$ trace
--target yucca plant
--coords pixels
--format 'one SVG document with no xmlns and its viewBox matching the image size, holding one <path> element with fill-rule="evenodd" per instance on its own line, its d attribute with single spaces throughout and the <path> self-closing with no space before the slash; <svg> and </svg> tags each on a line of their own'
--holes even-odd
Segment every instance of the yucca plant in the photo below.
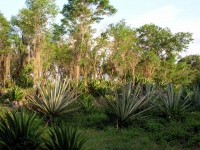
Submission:
<svg viewBox="0 0 200 150">
<path fill-rule="evenodd" d="M 101 104 L 103 104 L 103 105 L 108 107 L 108 108 L 114 116 L 116 120 L 116 122 L 117 128 L 118 128 L 120 124 L 125 122 L 130 119 L 132 119 L 140 115 L 149 109 L 151 107 L 143 109 L 141 108 L 150 100 L 146 97 L 150 94 L 148 93 L 144 94 L 146 95 L 141 94 L 141 90 L 142 88 L 138 83 L 138 86 L 133 89 L 132 87 L 132 83 L 130 82 L 127 87 L 124 82 L 122 89 L 122 93 L 118 93 L 117 88 L 114 93 L 115 94 L 115 98 L 114 100 L 110 100 L 105 97 L 105 102 Z"/>
<path fill-rule="evenodd" d="M 146 83 L 145 85 L 144 83 L 141 93 L 144 95 L 148 95 L 146 96 L 147 102 L 145 105 L 145 107 L 149 107 L 152 106 L 153 103 L 158 99 L 158 95 L 156 93 L 156 87 L 158 87 L 154 84 Z"/>
<path fill-rule="evenodd" d="M 199 86 L 194 86 L 193 89 L 193 94 L 191 100 L 192 100 L 192 104 L 195 105 L 199 105 L 200 103 L 200 93 Z"/>
<path fill-rule="evenodd" d="M 77 98 L 76 94 L 77 90 L 77 88 L 72 89 L 70 86 L 70 80 L 68 79 L 62 80 L 62 79 L 58 77 L 53 81 L 55 82 L 49 82 L 45 85 L 39 84 L 37 84 L 37 88 L 38 92 L 34 93 L 31 95 L 29 95 L 29 99 L 33 105 L 34 106 L 38 108 L 42 113 L 51 117 L 56 116 L 58 116 L 64 114 L 68 114 L 73 112 L 78 109 L 70 107 L 70 103 L 71 105 Z"/>
<path fill-rule="evenodd" d="M 78 132 L 78 129 L 72 129 L 72 127 L 71 126 L 63 127 L 58 127 L 56 126 L 51 129 L 50 129 L 48 134 L 49 138 L 43 139 L 47 148 L 50 150 L 84 150 L 84 148 L 83 146 L 87 139 L 85 138 L 83 133 L 82 132 Z"/>
<path fill-rule="evenodd" d="M 35 150 L 38 148 L 42 141 L 40 137 L 43 130 L 39 128 L 41 125 L 42 120 L 41 119 L 37 119 L 36 114 L 30 114 L 28 115 L 23 111 L 20 113 L 13 111 L 7 111 L 9 112 L 5 112 L 5 114 L 0 117 L 0 149 L 7 150 Z"/>
<path fill-rule="evenodd" d="M 175 91 L 173 84 L 169 83 L 171 84 L 167 84 L 166 91 L 165 93 L 164 90 L 160 89 L 158 93 L 159 97 L 159 101 L 155 102 L 154 104 L 156 108 L 158 108 L 161 113 L 168 118 L 173 118 L 177 117 L 186 111 L 186 110 L 190 104 L 190 97 L 188 93 L 187 96 L 183 96 L 182 88 L 183 87 L 179 88 L 178 92 Z"/>
</svg>

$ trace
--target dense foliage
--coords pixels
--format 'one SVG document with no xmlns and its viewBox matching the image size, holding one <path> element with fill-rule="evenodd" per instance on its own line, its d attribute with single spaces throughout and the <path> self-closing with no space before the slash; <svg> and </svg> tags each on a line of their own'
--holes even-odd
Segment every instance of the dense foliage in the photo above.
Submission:
<svg viewBox="0 0 200 150">
<path fill-rule="evenodd" d="M 39 146 L 41 143 L 41 135 L 43 130 L 42 129 L 38 130 L 39 127 L 41 126 L 42 120 L 37 118 L 36 114 L 26 114 L 23 110 L 21 113 L 12 111 L 8 111 L 1 118 L 0 127 L 0 143 L 1 143 L 0 147 L 7 150 L 36 150 Z"/>
<path fill-rule="evenodd" d="M 22 8 L 17 15 L 11 17 L 10 23 L 0 12 L 0 149 L 20 150 L 27 149 L 50 149 L 54 150 L 59 149 L 75 150 L 88 149 L 140 149 L 199 149 L 200 143 L 200 123 L 199 119 L 200 93 L 200 55 L 192 55 L 181 58 L 180 53 L 187 50 L 189 45 L 192 41 L 192 33 L 184 32 L 173 33 L 169 28 L 163 28 L 153 24 L 146 24 L 137 28 L 127 25 L 125 20 L 110 24 L 100 34 L 95 30 L 94 25 L 104 19 L 104 17 L 114 15 L 117 11 L 108 0 L 68 0 L 60 12 L 63 17 L 57 25 L 54 20 L 59 11 L 54 0 L 26 0 L 26 7 Z"/>
<path fill-rule="evenodd" d="M 111 16 L 115 14 L 117 10 L 110 4 L 108 0 L 80 1 L 69 1 L 63 7 L 62 11 L 60 12 L 63 17 L 60 24 L 52 23 L 52 19 L 59 13 L 54 0 L 27 0 L 25 8 L 21 9 L 17 15 L 12 17 L 10 23 L 1 15 L 2 21 L 1 28 L 6 28 L 0 32 L 1 40 L 0 45 L 1 51 L 6 53 L 1 54 L 1 61 L 6 62 L 3 67 L 1 82 L 2 86 L 6 86 L 6 82 L 12 81 L 22 88 L 30 87 L 40 79 L 46 79 L 55 74 L 59 74 L 63 76 L 67 76 L 74 79 L 78 85 L 79 79 L 82 78 L 85 87 L 90 79 L 107 79 L 120 81 L 125 80 L 136 82 L 144 82 L 156 83 L 162 86 L 169 82 L 179 86 L 183 84 L 190 85 L 199 79 L 198 56 L 189 56 L 180 60 L 180 53 L 188 49 L 188 47 L 192 40 L 192 34 L 187 32 L 182 32 L 174 33 L 168 28 L 163 28 L 150 23 L 137 28 L 127 25 L 124 19 L 115 24 L 110 24 L 98 36 L 93 26 L 102 20 L 106 16 Z"/>
</svg>

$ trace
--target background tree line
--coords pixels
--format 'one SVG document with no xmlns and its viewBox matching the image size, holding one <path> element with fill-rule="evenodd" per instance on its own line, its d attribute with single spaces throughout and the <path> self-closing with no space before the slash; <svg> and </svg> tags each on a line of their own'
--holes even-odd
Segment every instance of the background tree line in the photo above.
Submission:
<svg viewBox="0 0 200 150">
<path fill-rule="evenodd" d="M 9 22 L 0 12 L 0 83 L 4 86 L 8 85 L 11 81 L 22 87 L 29 87 L 36 83 L 38 79 L 46 79 L 51 75 L 59 74 L 62 76 L 67 76 L 74 79 L 77 83 L 81 80 L 86 86 L 90 80 L 103 79 L 115 80 L 119 81 L 126 80 L 131 80 L 135 82 L 147 82 L 156 83 L 160 85 L 171 82 L 178 86 L 182 84 L 189 85 L 198 82 L 200 69 L 200 55 L 187 56 L 184 58 L 180 58 L 180 53 L 186 50 L 192 40 L 192 33 L 182 32 L 174 33 L 168 28 L 164 28 L 151 24 L 144 25 L 138 28 L 134 28 L 122 20 L 115 24 L 109 24 L 106 28 L 100 35 L 96 36 L 96 31 L 93 25 L 100 22 L 106 16 L 113 16 L 117 11 L 109 2 L 109 0 L 68 0 L 60 12 L 54 0 L 26 0 L 26 7 L 21 9 L 17 15 L 13 16 Z M 54 19 L 58 13 L 64 15 L 59 24 L 54 23 Z"/>
</svg>

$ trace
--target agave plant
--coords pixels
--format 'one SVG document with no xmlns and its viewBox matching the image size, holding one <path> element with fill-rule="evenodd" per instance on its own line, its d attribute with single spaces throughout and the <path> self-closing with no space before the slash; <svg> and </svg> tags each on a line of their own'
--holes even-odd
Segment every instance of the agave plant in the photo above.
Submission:
<svg viewBox="0 0 200 150">
<path fill-rule="evenodd" d="M 122 89 L 122 94 L 118 93 L 117 88 L 115 91 L 115 100 L 110 100 L 105 97 L 105 102 L 103 105 L 108 107 L 109 109 L 115 117 L 116 119 L 117 127 L 118 129 L 119 124 L 125 122 L 129 119 L 132 119 L 143 113 L 149 109 L 151 107 L 143 109 L 141 108 L 150 100 L 146 98 L 149 94 L 150 93 L 142 94 L 141 93 L 141 87 L 139 84 L 134 90 L 132 87 L 132 83 L 130 82 L 127 87 L 125 84 L 123 84 Z"/>
<path fill-rule="evenodd" d="M 35 150 L 38 148 L 42 141 L 40 137 L 43 130 L 38 129 L 41 125 L 41 119 L 37 119 L 36 114 L 32 114 L 28 115 L 23 111 L 20 113 L 13 111 L 8 111 L 10 112 L 6 112 L 5 115 L 1 116 L 0 127 L 0 147 L 1 149 L 10 150 Z"/>
<path fill-rule="evenodd" d="M 83 133 L 79 133 L 77 129 L 73 130 L 71 126 L 65 127 L 56 127 L 56 126 L 51 129 L 50 129 L 48 134 L 50 138 L 48 139 L 43 139 L 47 148 L 50 150 L 84 150 L 83 146 L 87 139 L 85 138 Z"/>
<path fill-rule="evenodd" d="M 192 102 L 194 105 L 199 105 L 200 103 L 200 95 L 199 86 L 194 86 L 193 89 Z"/>
<path fill-rule="evenodd" d="M 170 83 L 171 84 L 167 84 L 167 88 L 166 94 L 161 88 L 160 91 L 158 93 L 159 97 L 159 101 L 154 103 L 155 105 L 163 114 L 164 115 L 169 118 L 173 118 L 180 115 L 182 113 L 187 109 L 190 104 L 190 97 L 188 93 L 187 96 L 183 97 L 182 86 L 178 91 L 178 93 L 176 93 L 176 92 L 173 85 Z"/>
<path fill-rule="evenodd" d="M 29 99 L 33 105 L 39 109 L 43 114 L 51 116 L 56 116 L 60 115 L 74 112 L 77 109 L 69 107 L 77 98 L 76 94 L 77 88 L 71 89 L 70 84 L 70 80 L 65 79 L 65 80 L 60 79 L 59 77 L 55 79 L 54 82 L 49 82 L 45 85 L 39 84 L 37 84 L 37 88 L 38 92 L 34 93 L 31 95 L 29 95 Z"/>
<path fill-rule="evenodd" d="M 142 91 L 140 92 L 144 95 L 147 95 L 146 98 L 148 102 L 145 104 L 145 107 L 149 107 L 158 99 L 158 95 L 156 93 L 156 85 L 154 84 L 155 85 L 148 83 L 146 83 L 143 87 Z"/>
</svg>

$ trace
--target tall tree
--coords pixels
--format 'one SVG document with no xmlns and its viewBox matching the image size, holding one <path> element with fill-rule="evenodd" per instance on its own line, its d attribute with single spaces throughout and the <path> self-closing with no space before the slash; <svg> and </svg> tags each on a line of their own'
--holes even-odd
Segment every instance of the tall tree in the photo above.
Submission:
<svg viewBox="0 0 200 150">
<path fill-rule="evenodd" d="M 196 85 L 200 84 L 200 55 L 189 55 L 187 56 L 186 56 L 182 58 L 178 61 L 178 65 L 180 63 L 185 63 L 190 66 L 190 67 L 193 71 L 193 75 L 192 76 L 196 76 L 195 77 L 195 81 L 194 79 L 193 84 L 198 84 Z M 187 76 L 187 77 L 191 77 L 191 76 Z"/>
<path fill-rule="evenodd" d="M 115 24 L 110 24 L 108 28 L 105 33 L 107 35 L 108 39 L 110 42 L 109 47 L 110 45 L 110 53 L 109 60 L 112 65 L 113 63 L 113 65 L 115 69 L 118 73 L 118 77 L 122 78 L 126 80 L 128 77 L 129 76 L 134 83 L 135 79 L 135 69 L 140 59 L 141 55 L 141 49 L 137 44 L 138 40 L 135 30 L 129 26 L 127 26 L 125 21 L 123 20 Z M 112 76 L 113 72 L 111 71 L 110 77 L 112 78 Z"/>
<path fill-rule="evenodd" d="M 6 83 L 6 81 L 7 79 L 10 74 L 10 57 L 11 47 L 10 34 L 10 30 L 11 28 L 9 23 L 0 11 L 0 79 L 1 85 L 2 83 L 4 87 Z"/>
<path fill-rule="evenodd" d="M 71 39 L 71 47 L 73 52 L 74 68 L 75 74 L 74 72 L 74 77 L 78 83 L 78 81 L 81 75 L 81 70 L 81 62 L 83 62 L 83 59 L 87 58 L 90 51 L 91 46 L 91 42 L 90 38 L 92 37 L 91 33 L 92 29 L 92 24 L 97 23 L 101 21 L 105 15 L 112 15 L 116 13 L 116 9 L 112 6 L 109 4 L 109 0 L 68 0 L 68 4 L 64 5 L 62 10 L 61 13 L 62 13 L 64 17 L 61 21 L 62 21 L 62 26 L 66 29 L 70 39 Z M 85 64 L 82 64 L 84 71 L 87 71 Z M 84 76 L 85 81 L 86 79 L 87 73 L 85 73 L 81 76 Z"/>
<path fill-rule="evenodd" d="M 45 32 L 49 24 L 50 19 L 54 18 L 56 16 L 57 12 L 57 8 L 55 4 L 55 0 L 26 0 L 26 4 L 27 8 L 25 8 L 21 9 L 18 15 L 13 17 L 12 18 L 12 23 L 15 28 L 17 33 L 20 33 L 23 44 L 26 45 L 26 51 L 27 55 L 26 59 L 27 63 L 31 63 L 32 61 L 33 68 L 33 72 L 34 82 L 41 76 L 42 72 L 42 56 L 43 42 L 45 38 Z"/>
<path fill-rule="evenodd" d="M 167 75 L 165 71 L 158 71 L 160 70 L 159 69 L 167 67 L 168 68 L 173 67 L 176 62 L 180 52 L 187 50 L 189 43 L 193 40 L 192 38 L 192 34 L 187 32 L 185 34 L 184 32 L 172 33 L 170 29 L 168 28 L 162 28 L 153 24 L 146 24 L 141 27 L 136 29 L 139 40 L 138 44 L 143 50 L 143 55 L 140 63 L 141 65 L 137 67 L 140 68 L 138 74 L 144 74 L 141 76 L 143 76 L 149 80 L 153 80 L 154 76 L 160 75 L 160 73 Z M 159 72 L 159 74 L 155 74 L 157 73 Z"/>
</svg>

